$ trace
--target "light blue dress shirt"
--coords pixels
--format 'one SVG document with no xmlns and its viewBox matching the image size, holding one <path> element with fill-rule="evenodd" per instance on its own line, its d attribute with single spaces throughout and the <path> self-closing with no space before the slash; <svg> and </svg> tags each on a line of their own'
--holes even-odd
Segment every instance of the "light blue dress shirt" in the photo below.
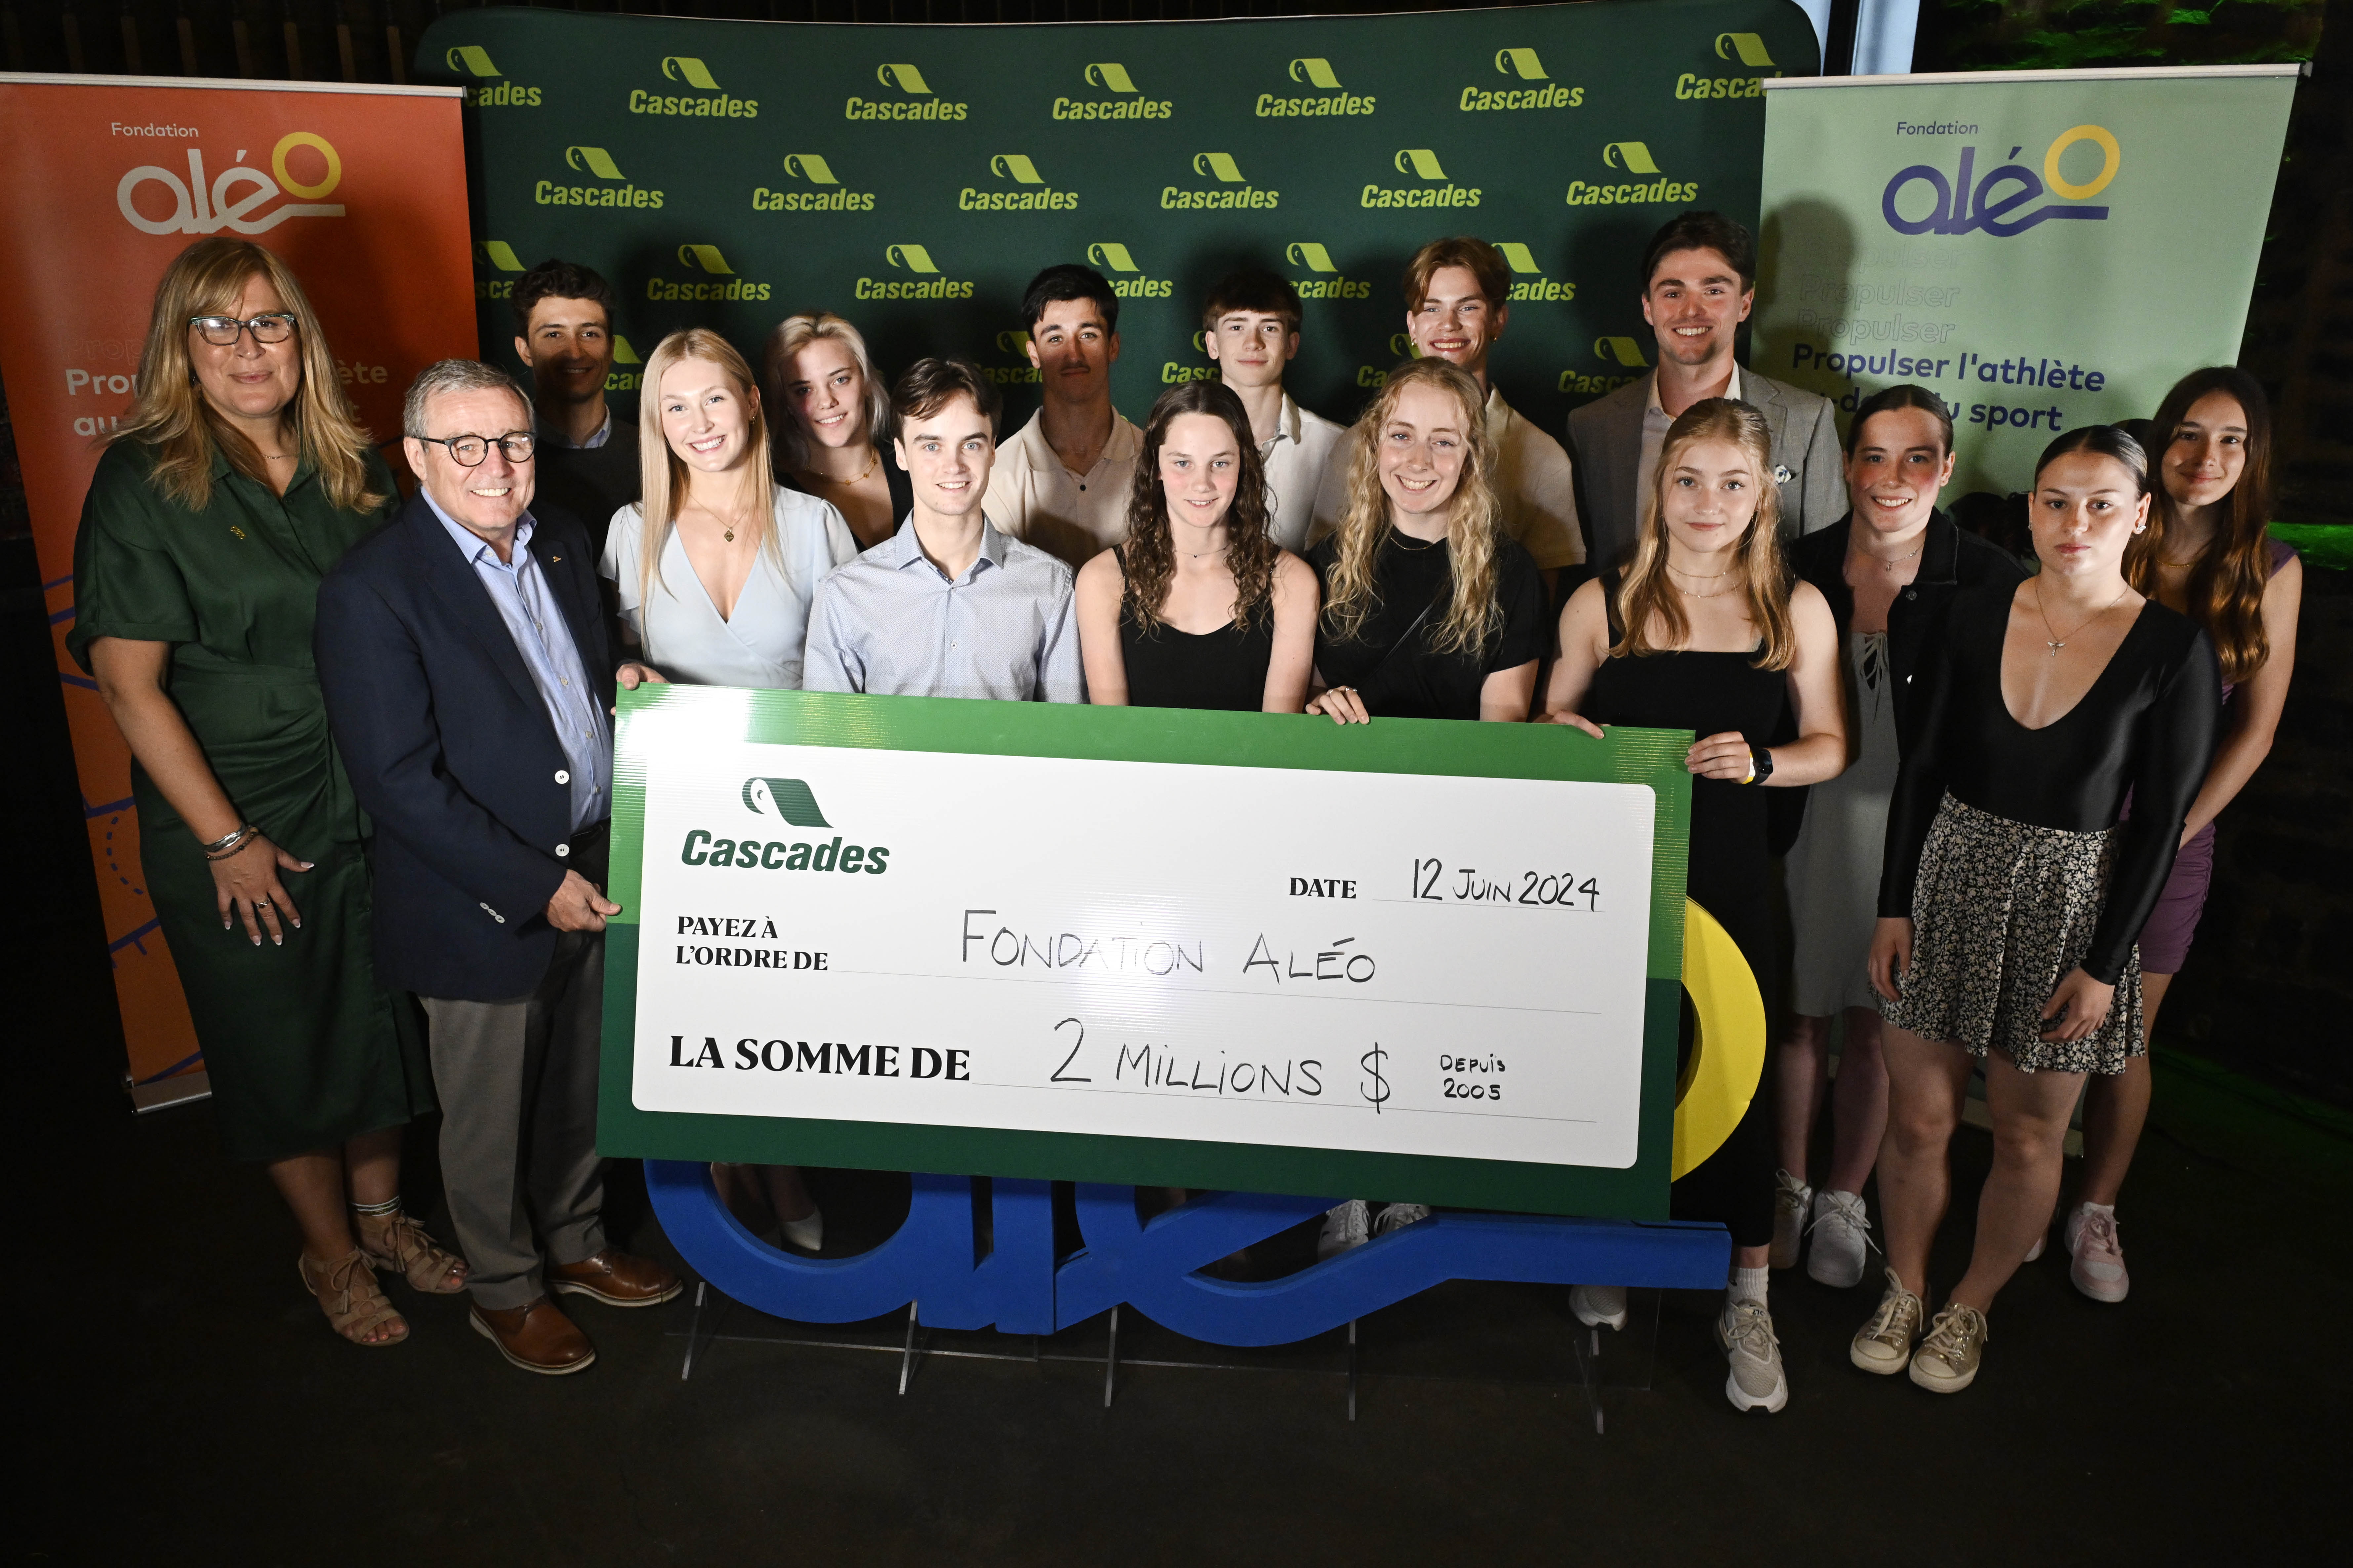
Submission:
<svg viewBox="0 0 2353 1568">
<path fill-rule="evenodd" d="M 894 535 L 834 572 L 817 589 L 802 675 L 808 690 L 1080 703 L 1087 700 L 1073 608 L 1073 573 L 1062 561 L 1003 534 L 984 519 L 980 552 L 963 575 L 951 581 L 923 553 L 911 516 Z"/>
<path fill-rule="evenodd" d="M 450 517 L 427 491 L 419 491 L 473 569 L 505 625 L 542 698 L 567 762 L 575 834 L 608 817 L 610 809 L 611 739 L 605 714 L 586 670 L 570 629 L 529 546 L 536 527 L 527 511 L 518 522 L 509 561 L 501 562 L 492 546 Z"/>
</svg>

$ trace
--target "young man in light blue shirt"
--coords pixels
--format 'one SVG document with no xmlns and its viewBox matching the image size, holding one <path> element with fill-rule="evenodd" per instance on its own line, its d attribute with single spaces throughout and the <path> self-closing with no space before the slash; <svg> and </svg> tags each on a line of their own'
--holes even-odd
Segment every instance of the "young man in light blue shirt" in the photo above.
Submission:
<svg viewBox="0 0 2353 1568">
<path fill-rule="evenodd" d="M 961 359 L 926 358 L 909 368 L 893 391 L 894 458 L 913 480 L 913 507 L 895 535 L 836 571 L 819 585 L 812 605 L 803 677 L 807 690 L 1079 703 L 1086 700 L 1073 608 L 1073 573 L 1062 561 L 1002 533 L 985 514 L 983 504 L 996 452 L 997 390 L 978 368 Z"/>
</svg>

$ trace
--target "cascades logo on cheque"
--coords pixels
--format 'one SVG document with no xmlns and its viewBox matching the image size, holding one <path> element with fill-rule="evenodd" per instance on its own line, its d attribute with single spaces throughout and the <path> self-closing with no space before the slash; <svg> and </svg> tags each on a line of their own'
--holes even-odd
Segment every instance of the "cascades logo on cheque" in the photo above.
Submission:
<svg viewBox="0 0 2353 1568">
<path fill-rule="evenodd" d="M 885 874 L 891 851 L 888 847 L 847 844 L 838 832 L 828 841 L 764 838 L 755 832 L 729 837 L 723 829 L 694 828 L 686 835 L 680 856 L 681 864 L 749 869 Z M 754 776 L 744 781 L 740 796 L 746 810 L 755 816 L 774 816 L 791 828 L 831 830 L 808 783 L 799 779 Z"/>
</svg>

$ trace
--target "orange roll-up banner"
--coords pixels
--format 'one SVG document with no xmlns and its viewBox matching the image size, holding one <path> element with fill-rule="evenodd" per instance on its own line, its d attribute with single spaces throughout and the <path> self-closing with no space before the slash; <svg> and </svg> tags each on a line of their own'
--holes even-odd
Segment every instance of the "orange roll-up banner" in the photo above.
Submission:
<svg viewBox="0 0 2353 1568">
<path fill-rule="evenodd" d="M 0 341 L 0 359 L 53 630 L 137 1103 L 146 1107 L 204 1092 L 203 1065 L 174 968 L 143 885 L 126 746 L 91 682 L 64 652 L 72 618 L 75 530 L 101 437 L 129 409 L 154 289 L 168 263 L 198 236 L 250 236 L 288 260 L 320 313 L 346 389 L 379 442 L 397 437 L 401 399 L 416 371 L 437 359 L 476 353 L 459 89 L 131 77 L 0 76 L 0 146 L 5 146 L 9 222 L 0 226 L 0 297 L 16 302 Z"/>
</svg>

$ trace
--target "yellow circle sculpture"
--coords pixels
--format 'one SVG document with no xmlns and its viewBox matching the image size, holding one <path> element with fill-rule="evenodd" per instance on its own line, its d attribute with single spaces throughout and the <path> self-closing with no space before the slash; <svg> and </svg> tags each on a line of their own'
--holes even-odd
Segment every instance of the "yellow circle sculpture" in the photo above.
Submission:
<svg viewBox="0 0 2353 1568">
<path fill-rule="evenodd" d="M 1672 1178 L 1682 1179 L 1722 1146 L 1740 1121 L 1759 1088 L 1766 1054 L 1767 1025 L 1761 994 L 1755 975 L 1731 935 L 1701 906 L 1687 899 L 1682 984 L 1693 1001 L 1697 1022 L 1692 1053 L 1678 1083 L 1672 1146 Z"/>
</svg>

